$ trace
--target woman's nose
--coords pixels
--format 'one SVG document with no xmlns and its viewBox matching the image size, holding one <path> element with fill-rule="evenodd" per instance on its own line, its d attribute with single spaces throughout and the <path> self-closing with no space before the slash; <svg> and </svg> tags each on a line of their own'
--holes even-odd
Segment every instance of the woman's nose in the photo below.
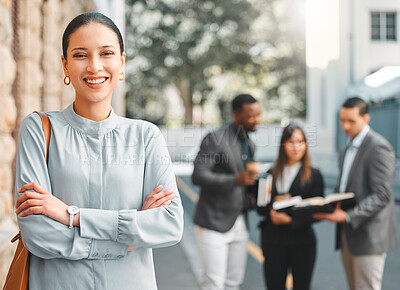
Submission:
<svg viewBox="0 0 400 290">
<path fill-rule="evenodd" d="M 90 73 L 95 73 L 102 70 L 103 68 L 103 66 L 100 60 L 96 57 L 92 57 L 89 59 L 89 63 L 87 67 L 87 71 L 92 72 Z"/>
</svg>

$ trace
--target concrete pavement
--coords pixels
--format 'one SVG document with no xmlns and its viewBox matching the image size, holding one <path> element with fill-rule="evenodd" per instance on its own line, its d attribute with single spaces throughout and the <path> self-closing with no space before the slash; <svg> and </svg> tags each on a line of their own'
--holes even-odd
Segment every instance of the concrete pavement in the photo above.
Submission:
<svg viewBox="0 0 400 290">
<path fill-rule="evenodd" d="M 179 175 L 178 184 L 182 198 L 183 205 L 185 210 L 185 229 L 183 238 L 180 244 L 173 247 L 154 250 L 154 256 L 158 285 L 160 290 L 197 290 L 201 277 L 202 270 L 195 238 L 195 229 L 192 220 L 193 215 L 198 196 L 198 187 L 192 185 L 190 181 L 190 176 L 183 173 L 188 172 L 186 169 L 182 171 L 177 171 Z M 314 271 L 312 286 L 312 290 L 330 290 L 347 289 L 345 277 L 340 258 L 340 252 L 334 250 L 334 225 L 327 222 L 319 222 L 314 225 L 317 235 L 318 246 L 317 259 Z M 265 289 L 262 271 L 262 263 L 259 256 L 259 232 L 257 225 L 260 219 L 255 212 L 251 212 L 249 216 L 250 230 L 250 236 L 252 244 L 249 251 L 247 268 L 245 280 L 242 289 L 245 290 L 258 290 Z M 400 247 L 388 252 L 383 280 L 383 290 L 395 290 L 400 289 L 400 276 L 398 272 L 400 268 Z M 397 220 L 400 221 L 400 205 L 396 205 Z M 330 192 L 329 187 L 326 192 Z M 399 232 L 400 228 L 398 222 Z"/>
</svg>

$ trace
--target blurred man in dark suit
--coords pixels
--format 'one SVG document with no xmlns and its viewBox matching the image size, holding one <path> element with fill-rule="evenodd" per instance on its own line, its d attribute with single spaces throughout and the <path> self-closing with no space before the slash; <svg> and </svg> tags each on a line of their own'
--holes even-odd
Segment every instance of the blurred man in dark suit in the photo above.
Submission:
<svg viewBox="0 0 400 290">
<path fill-rule="evenodd" d="M 195 212 L 194 221 L 197 226 L 197 236 L 204 267 L 204 280 L 202 284 L 202 289 L 239 289 L 244 279 L 247 257 L 248 234 L 245 222 L 245 192 L 248 185 L 254 184 L 258 173 L 245 170 L 247 162 L 253 161 L 255 147 L 247 133 L 255 131 L 260 119 L 260 107 L 257 101 L 251 95 L 241 94 L 234 99 L 232 103 L 234 122 L 208 134 L 203 140 L 198 154 L 194 162 L 194 171 L 192 177 L 193 183 L 201 187 L 200 198 Z"/>
</svg>

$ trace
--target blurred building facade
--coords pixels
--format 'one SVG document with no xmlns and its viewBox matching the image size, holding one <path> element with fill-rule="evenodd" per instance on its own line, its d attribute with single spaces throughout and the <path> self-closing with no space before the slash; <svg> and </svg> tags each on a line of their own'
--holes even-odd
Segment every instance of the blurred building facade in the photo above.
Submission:
<svg viewBox="0 0 400 290">
<path fill-rule="evenodd" d="M 375 102 L 382 102 L 389 98 L 396 98 L 400 93 L 400 86 L 393 85 L 395 78 L 400 81 L 398 69 L 385 69 L 393 75 L 387 76 L 387 82 L 383 81 L 378 85 L 385 90 L 377 90 L 378 83 L 372 84 L 371 79 L 376 79 L 376 72 L 386 67 L 400 66 L 399 18 L 400 8 L 400 0 L 328 0 L 324 1 L 312 0 L 307 0 L 306 31 L 307 71 L 307 122 L 317 128 L 318 136 L 318 144 L 315 148 L 315 152 L 332 155 L 336 154 L 337 150 L 344 142 L 344 136 L 340 136 L 341 132 L 338 120 L 338 110 L 346 98 L 356 95 Z M 393 83 L 387 91 L 388 82 Z M 374 108 L 371 113 L 375 114 L 378 110 Z"/>
<path fill-rule="evenodd" d="M 315 145 L 310 151 L 318 157 L 313 159 L 314 163 L 322 169 L 327 184 L 332 187 L 336 182 L 338 172 L 337 163 L 337 152 L 346 142 L 347 138 L 341 129 L 338 115 L 340 107 L 346 98 L 354 96 L 359 96 L 373 103 L 371 110 L 371 127 L 387 138 L 394 148 L 397 158 L 394 186 L 395 199 L 400 200 L 400 57 L 399 26 L 400 0 L 327 0 L 323 1 L 313 0 L 307 0 L 306 19 L 306 51 L 307 73 L 307 123 L 314 128 L 317 136 Z"/>
<path fill-rule="evenodd" d="M 62 33 L 69 21 L 78 14 L 89 11 L 99 11 L 110 16 L 124 32 L 124 0 L 96 0 L 0 0 L 0 53 L 2 57 L 0 64 L 0 205 L 0 287 L 2 287 L 14 250 L 15 245 L 11 245 L 10 239 L 17 231 L 13 206 L 14 174 L 13 164 L 15 156 L 19 125 L 25 116 L 35 110 L 49 111 L 63 109 L 74 100 L 74 89 L 63 84 L 63 73 L 61 61 L 61 39 Z M 124 114 L 123 90 L 120 88 L 113 101 L 113 105 L 118 113 Z"/>
</svg>

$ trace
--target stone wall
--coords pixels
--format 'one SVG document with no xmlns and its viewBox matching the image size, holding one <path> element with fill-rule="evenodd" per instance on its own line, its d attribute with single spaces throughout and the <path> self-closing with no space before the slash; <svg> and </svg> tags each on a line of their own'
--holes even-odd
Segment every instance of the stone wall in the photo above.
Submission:
<svg viewBox="0 0 400 290">
<path fill-rule="evenodd" d="M 14 128 L 16 116 L 16 109 L 12 93 L 12 86 L 14 81 L 16 70 L 16 65 L 12 53 L 12 33 L 11 10 L 11 0 L 2 0 L 0 3 L 0 54 L 2 58 L 0 65 L 0 146 L 2 153 L 0 156 L 0 220 L 6 215 L 10 213 L 10 193 L 12 186 L 12 176 L 11 165 L 15 151 L 15 143 L 11 134 Z"/>
<path fill-rule="evenodd" d="M 43 4 L 43 49 L 42 58 L 43 80 L 43 110 L 46 111 L 59 110 L 61 107 L 62 78 L 63 76 L 62 71 L 61 58 L 60 56 L 61 52 L 60 35 L 62 30 L 60 26 L 61 20 L 60 21 L 61 15 L 57 12 L 62 8 L 58 0 L 49 0 Z"/>
<path fill-rule="evenodd" d="M 16 148 L 15 142 L 11 134 L 14 128 L 17 114 L 15 103 L 12 94 L 12 88 L 16 73 L 16 64 L 12 52 L 13 31 L 12 24 L 12 6 L 11 0 L 0 0 L 0 53 L 1 57 L 0 68 L 0 158 L 0 286 L 2 286 L 10 259 L 13 253 L 13 247 L 10 247 L 9 242 L 11 236 L 16 230 L 15 224 L 10 217 L 12 216 L 12 197 L 13 177 L 12 164 Z"/>
<path fill-rule="evenodd" d="M 43 21 L 42 12 L 42 0 L 19 0 L 19 6 L 18 21 L 19 25 L 18 34 L 19 43 L 17 64 L 18 76 L 18 82 L 16 100 L 18 113 L 17 126 L 19 127 L 21 120 L 33 110 L 41 109 L 41 98 L 43 75 L 41 62 L 43 45 L 42 36 L 42 25 Z"/>
<path fill-rule="evenodd" d="M 0 287 L 2 288 L 7 271 L 16 245 L 12 245 L 9 241 L 18 230 L 13 209 L 13 164 L 16 148 L 19 124 L 25 116 L 35 110 L 61 110 L 71 103 L 74 97 L 72 86 L 66 87 L 63 83 L 63 73 L 61 61 L 61 40 L 62 34 L 68 22 L 75 16 L 83 12 L 96 10 L 93 1 L 74 0 L 0 0 L 0 129 L 0 269 Z M 18 7 L 18 12 L 13 18 L 13 8 Z M 13 30 L 13 21 L 18 23 L 14 32 Z M 12 44 L 17 42 L 17 46 Z"/>
</svg>

